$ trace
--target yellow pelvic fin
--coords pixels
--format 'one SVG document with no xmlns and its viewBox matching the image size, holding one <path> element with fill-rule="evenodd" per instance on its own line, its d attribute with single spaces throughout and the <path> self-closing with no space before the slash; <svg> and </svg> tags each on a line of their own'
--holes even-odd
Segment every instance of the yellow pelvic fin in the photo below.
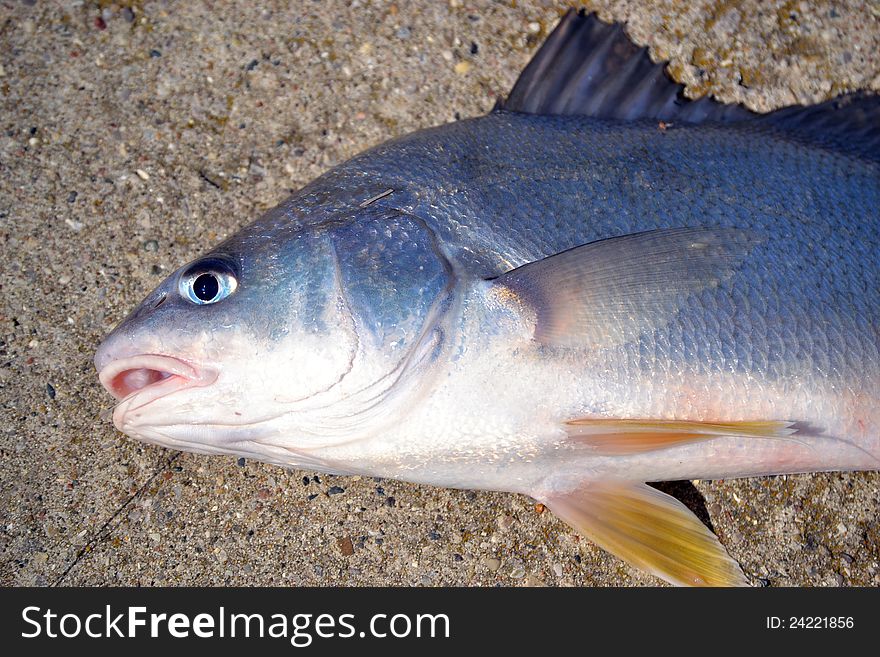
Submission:
<svg viewBox="0 0 880 657">
<path fill-rule="evenodd" d="M 568 494 L 545 497 L 542 501 L 559 517 L 599 546 L 618 557 L 675 585 L 690 586 L 744 586 L 748 583 L 738 564 L 729 556 L 714 534 L 686 507 L 676 499 L 642 483 L 620 482 L 592 482 Z"/>
<path fill-rule="evenodd" d="M 751 421 L 722 423 L 643 419 L 602 419 L 577 419 L 566 422 L 565 428 L 570 438 L 593 449 L 599 454 L 612 456 L 642 453 L 725 436 L 767 439 L 786 439 L 796 432 L 791 422 L 771 421 Z"/>
</svg>

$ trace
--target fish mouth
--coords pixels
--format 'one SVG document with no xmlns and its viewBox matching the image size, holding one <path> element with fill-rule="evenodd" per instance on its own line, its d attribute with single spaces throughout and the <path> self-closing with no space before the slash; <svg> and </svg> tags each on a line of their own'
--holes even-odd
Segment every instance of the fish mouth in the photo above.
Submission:
<svg viewBox="0 0 880 657">
<path fill-rule="evenodd" d="M 180 359 L 164 355 L 142 354 L 130 357 L 111 361 L 99 371 L 99 380 L 106 390 L 120 402 L 114 415 L 116 421 L 117 412 L 134 410 L 160 398 L 185 388 L 207 386 L 217 379 L 217 372 L 213 369 L 195 366 Z"/>
</svg>

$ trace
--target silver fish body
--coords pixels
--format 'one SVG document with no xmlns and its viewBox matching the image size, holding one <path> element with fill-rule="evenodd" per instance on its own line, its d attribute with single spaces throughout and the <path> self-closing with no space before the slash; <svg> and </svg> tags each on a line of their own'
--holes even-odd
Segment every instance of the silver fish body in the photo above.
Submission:
<svg viewBox="0 0 880 657">
<path fill-rule="evenodd" d="M 669 522 L 635 547 L 616 522 L 628 523 L 634 507 L 682 519 L 677 506 L 636 482 L 849 469 L 876 469 L 880 463 L 880 166 L 875 156 L 805 139 L 785 123 L 746 119 L 661 125 L 652 117 L 625 121 L 586 115 L 549 115 L 499 109 L 486 116 L 421 131 L 374 148 L 331 170 L 206 255 L 170 276 L 102 345 L 95 357 L 102 381 L 121 401 L 113 416 L 118 429 L 140 439 L 180 449 L 247 456 L 282 465 L 391 477 L 430 484 L 521 492 L 545 501 L 566 520 L 611 551 L 676 583 L 741 583 L 741 575 L 697 528 L 696 554 L 711 553 L 720 576 L 696 557 L 678 570 L 642 554 L 642 543 L 668 542 Z M 671 554 L 689 553 L 676 542 Z"/>
</svg>

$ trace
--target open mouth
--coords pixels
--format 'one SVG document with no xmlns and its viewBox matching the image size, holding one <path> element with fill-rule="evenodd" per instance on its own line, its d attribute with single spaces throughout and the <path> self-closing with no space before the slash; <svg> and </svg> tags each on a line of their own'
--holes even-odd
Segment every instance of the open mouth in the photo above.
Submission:
<svg viewBox="0 0 880 657">
<path fill-rule="evenodd" d="M 185 387 L 209 385 L 216 377 L 216 373 L 210 370 L 197 368 L 179 359 L 167 356 L 145 354 L 112 361 L 99 371 L 99 381 L 119 401 L 138 395 L 139 406 L 155 399 Z"/>
</svg>

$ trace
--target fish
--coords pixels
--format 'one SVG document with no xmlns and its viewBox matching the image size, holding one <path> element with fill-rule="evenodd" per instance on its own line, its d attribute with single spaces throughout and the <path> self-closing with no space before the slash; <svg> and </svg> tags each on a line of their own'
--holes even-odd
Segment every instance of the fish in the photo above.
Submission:
<svg viewBox="0 0 880 657">
<path fill-rule="evenodd" d="M 665 68 L 630 40 L 622 24 L 607 24 L 591 13 L 569 10 L 524 70 L 509 94 L 489 114 L 407 134 L 374 147 L 331 169 L 202 256 L 173 272 L 105 338 L 94 355 L 99 381 L 117 400 L 112 416 L 116 428 L 134 439 L 176 450 L 250 458 L 279 466 L 529 495 L 590 541 L 627 562 L 674 585 L 741 586 L 751 581 L 715 536 L 685 505 L 647 482 L 880 469 L 880 96 L 855 91 L 812 106 L 792 106 L 764 114 L 708 97 L 690 101 Z"/>
</svg>

